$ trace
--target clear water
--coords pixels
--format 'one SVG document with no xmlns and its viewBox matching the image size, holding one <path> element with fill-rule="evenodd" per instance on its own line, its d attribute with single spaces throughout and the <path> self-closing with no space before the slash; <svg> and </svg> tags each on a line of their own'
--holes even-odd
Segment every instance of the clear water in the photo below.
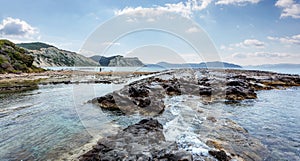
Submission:
<svg viewBox="0 0 300 161">
<path fill-rule="evenodd" d="M 87 85 L 48 85 L 42 86 L 37 90 L 16 94 L 4 95 L 0 94 L 0 156 L 1 160 L 34 160 L 39 159 L 54 158 L 75 148 L 81 146 L 91 139 L 91 135 L 84 125 L 85 122 L 82 122 L 80 117 L 92 117 L 95 112 L 101 117 L 101 110 L 89 104 L 84 104 L 84 102 L 95 97 L 95 95 L 102 95 L 121 87 L 114 87 L 113 85 L 99 84 L 91 84 Z M 105 126 L 105 124 L 110 123 L 103 117 L 101 122 L 97 122 L 97 126 Z M 80 115 L 77 113 L 85 113 L 85 115 Z M 80 92 L 84 92 L 80 89 L 84 89 L 85 94 Z M 82 97 L 78 97 L 79 92 Z M 90 126 L 96 126 L 91 124 Z"/>
<path fill-rule="evenodd" d="M 237 105 L 229 105 L 223 106 L 224 111 L 226 111 L 232 114 L 232 119 L 235 120 L 250 132 L 254 136 L 260 140 L 267 146 L 271 153 L 270 160 L 300 160 L 300 92 L 300 88 L 298 87 L 296 88 L 291 88 L 284 90 L 260 91 L 258 93 L 258 99 L 249 101 L 244 101 Z"/>
<path fill-rule="evenodd" d="M 100 108 L 86 103 L 86 101 L 95 97 L 100 96 L 115 90 L 122 88 L 123 85 L 105 84 L 88 84 L 68 85 L 62 84 L 60 85 L 43 85 L 37 90 L 20 93 L 0 95 L 0 160 L 35 160 L 56 159 L 61 155 L 68 152 L 72 149 L 82 146 L 94 137 L 99 136 L 106 136 L 112 134 L 118 129 L 139 121 L 141 116 L 122 117 L 103 112 Z M 226 116 L 234 120 L 247 129 L 251 135 L 259 139 L 271 152 L 270 160 L 300 160 L 300 88 L 291 88 L 284 90 L 258 91 L 258 99 L 254 100 L 247 100 L 235 105 L 218 104 L 214 104 L 206 108 L 213 108 L 218 109 L 218 114 L 226 113 Z M 158 118 L 165 126 L 174 123 L 174 118 L 177 118 L 178 112 L 185 115 L 182 119 L 190 120 L 189 116 L 191 108 L 183 108 L 179 109 L 173 108 L 172 111 L 166 112 L 163 117 Z M 193 129 L 196 124 L 181 124 L 179 119 L 176 125 Z M 167 135 L 172 137 L 172 132 Z M 176 102 L 168 102 L 174 105 Z M 182 121 L 186 123 L 189 121 Z"/>
</svg>

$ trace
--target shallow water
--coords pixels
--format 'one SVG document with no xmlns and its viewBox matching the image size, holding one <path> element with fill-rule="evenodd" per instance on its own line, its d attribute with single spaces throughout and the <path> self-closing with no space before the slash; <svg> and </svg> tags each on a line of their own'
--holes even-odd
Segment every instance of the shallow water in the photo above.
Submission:
<svg viewBox="0 0 300 161">
<path fill-rule="evenodd" d="M 84 103 L 90 99 L 108 93 L 117 89 L 122 88 L 123 85 L 104 84 L 89 84 L 67 85 L 62 84 L 58 85 L 42 85 L 39 89 L 18 94 L 0 95 L 0 156 L 1 160 L 37 160 L 54 159 L 59 156 L 83 145 L 89 141 L 92 137 L 112 135 L 118 129 L 140 121 L 141 117 L 137 115 L 131 116 L 116 116 L 108 112 L 104 112 L 99 108 L 90 104 Z M 227 117 L 232 119 L 247 129 L 252 136 L 258 138 L 270 150 L 271 154 L 267 160 L 300 160 L 300 88 L 290 88 L 285 90 L 258 91 L 258 99 L 254 100 L 245 100 L 238 104 L 225 104 L 221 103 L 217 104 L 204 105 L 198 102 L 192 105 L 181 106 L 180 104 L 185 96 L 175 98 L 166 99 L 167 110 L 162 115 L 156 118 L 164 125 L 164 132 L 169 140 L 179 140 L 180 145 L 193 144 L 198 147 L 192 149 L 187 146 L 187 150 L 193 151 L 202 155 L 207 155 L 208 148 L 201 141 L 194 137 L 198 130 L 201 130 L 199 126 L 204 118 L 200 118 L 193 113 L 197 105 L 208 109 L 215 109 L 213 115 Z M 189 138 L 193 138 L 194 143 L 186 142 Z"/>
<path fill-rule="evenodd" d="M 240 124 L 249 131 L 250 134 L 261 140 L 263 144 L 267 146 L 271 153 L 269 160 L 300 160 L 300 91 L 300 87 L 296 87 L 283 90 L 258 91 L 258 99 L 254 100 L 247 100 L 238 105 L 227 105 L 223 107 L 224 110 L 232 114 L 232 119 L 236 120 Z"/>
<path fill-rule="evenodd" d="M 22 159 L 24 160 L 43 159 L 55 151 L 69 150 L 75 146 L 79 146 L 81 141 L 83 143 L 90 139 L 90 136 L 84 132 L 84 128 L 82 125 L 74 107 L 74 104 L 71 85 L 49 85 L 45 86 L 41 86 L 40 89 L 24 93 L 7 95 L 2 95 L 0 106 L 0 111 L 1 115 L 0 120 L 1 122 L 0 129 L 0 157 L 4 160 L 18 160 Z M 77 142 L 73 142 L 75 137 Z M 80 134 L 83 137 L 79 137 Z"/>
</svg>

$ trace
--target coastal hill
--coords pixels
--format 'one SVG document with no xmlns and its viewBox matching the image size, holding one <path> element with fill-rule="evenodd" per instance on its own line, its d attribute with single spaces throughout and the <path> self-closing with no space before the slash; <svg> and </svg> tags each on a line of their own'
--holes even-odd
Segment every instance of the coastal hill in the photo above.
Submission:
<svg viewBox="0 0 300 161">
<path fill-rule="evenodd" d="M 98 66 L 98 63 L 89 58 L 86 57 L 82 55 L 78 54 L 74 52 L 58 49 L 59 48 L 43 43 L 39 42 L 35 42 L 33 43 L 26 43 L 16 44 L 16 45 L 25 49 L 29 50 L 31 54 L 34 58 L 34 60 L 33 64 L 40 67 L 59 66 Z"/>
<path fill-rule="evenodd" d="M 112 67 L 114 66 L 123 67 L 127 66 L 132 67 L 140 66 L 144 66 L 144 64 L 136 57 L 125 57 L 120 55 L 116 55 L 116 56 L 107 57 L 101 56 L 95 56 L 89 57 L 95 61 L 100 62 L 98 63 L 102 66 L 108 66 Z"/>
<path fill-rule="evenodd" d="M 160 62 L 155 65 L 157 65 L 161 67 L 168 68 L 208 68 L 206 67 L 213 68 L 242 68 L 242 67 L 238 65 L 225 62 L 213 61 L 215 62 L 204 62 L 197 64 L 199 63 L 191 63 L 179 64 L 175 64 L 164 62 Z"/>
<path fill-rule="evenodd" d="M 11 73 L 30 72 L 36 72 L 43 71 L 43 69 L 39 68 L 34 65 L 33 66 L 34 58 L 27 50 L 25 50 L 17 46 L 13 43 L 7 40 L 0 40 L 0 73 Z"/>
</svg>

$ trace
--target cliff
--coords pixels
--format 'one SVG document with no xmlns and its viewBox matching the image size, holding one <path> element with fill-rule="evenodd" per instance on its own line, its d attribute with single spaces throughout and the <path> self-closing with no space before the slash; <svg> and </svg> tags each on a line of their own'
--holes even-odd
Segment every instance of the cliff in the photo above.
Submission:
<svg viewBox="0 0 300 161">
<path fill-rule="evenodd" d="M 94 56 L 90 57 L 95 61 L 98 61 L 101 66 L 110 66 L 127 67 L 144 66 L 144 64 L 136 57 L 125 57 L 118 55 L 116 56 L 107 57 L 101 56 Z"/>
<path fill-rule="evenodd" d="M 34 58 L 34 60 L 33 64 L 40 67 L 59 66 L 98 66 L 98 63 L 89 58 L 86 57 L 82 55 L 78 54 L 74 52 L 58 49 L 58 48 L 51 45 L 46 44 L 38 42 L 34 43 L 27 43 L 17 44 L 18 46 L 29 50 Z"/>
</svg>

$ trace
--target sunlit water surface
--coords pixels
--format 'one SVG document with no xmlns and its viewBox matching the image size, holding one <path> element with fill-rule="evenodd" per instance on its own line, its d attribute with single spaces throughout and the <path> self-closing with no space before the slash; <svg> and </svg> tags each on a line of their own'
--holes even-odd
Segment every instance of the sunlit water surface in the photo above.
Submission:
<svg viewBox="0 0 300 161">
<path fill-rule="evenodd" d="M 104 84 L 84 84 L 70 85 L 60 84 L 58 85 L 42 85 L 36 90 L 21 93 L 9 94 L 0 94 L 0 156 L 1 160 L 40 160 L 51 159 L 55 160 L 59 156 L 83 145 L 96 136 L 106 136 L 111 134 L 118 129 L 139 121 L 142 117 L 138 116 L 125 117 L 116 116 L 110 113 L 104 112 L 99 108 L 86 102 L 94 97 L 101 96 L 120 88 L 124 85 Z M 251 135 L 259 139 L 271 151 L 271 160 L 300 160 L 300 88 L 293 88 L 282 90 L 258 91 L 258 99 L 254 100 L 246 100 L 236 104 L 224 104 L 224 103 L 208 105 L 222 113 L 226 113 L 226 116 L 232 119 L 248 130 Z M 182 108 L 177 112 L 172 109 L 166 110 L 163 117 L 157 117 L 166 129 L 178 114 L 190 114 L 190 108 Z M 194 124 L 187 121 L 183 125 L 179 122 L 177 126 L 185 126 L 185 128 L 194 128 Z M 172 100 L 166 103 L 174 104 Z M 191 119 L 182 117 L 184 119 L 189 120 Z"/>
</svg>

